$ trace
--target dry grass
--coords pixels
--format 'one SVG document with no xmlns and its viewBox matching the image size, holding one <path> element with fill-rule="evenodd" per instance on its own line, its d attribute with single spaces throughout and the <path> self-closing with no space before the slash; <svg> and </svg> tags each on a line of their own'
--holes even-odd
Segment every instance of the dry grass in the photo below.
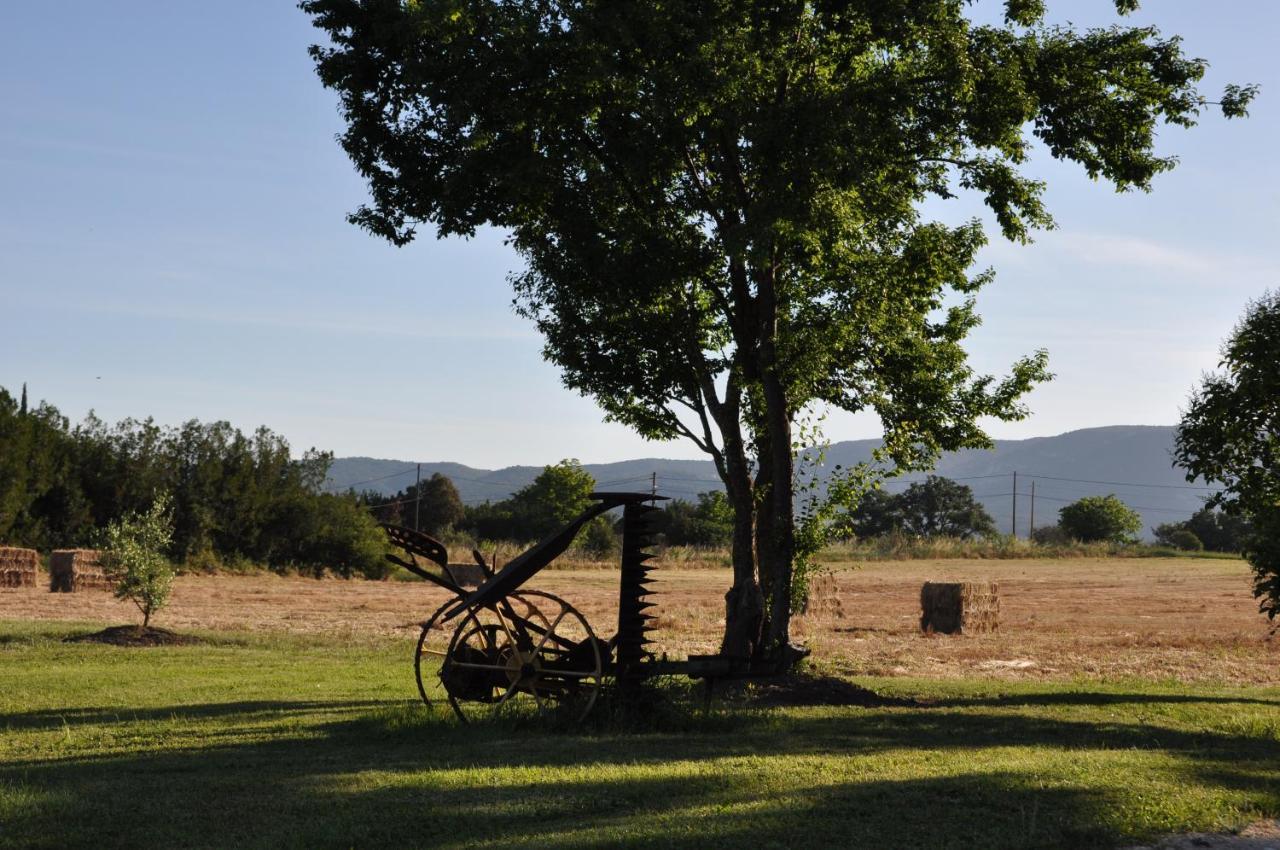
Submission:
<svg viewBox="0 0 1280 850">
<path fill-rule="evenodd" d="M 1148 559 L 934 560 L 840 564 L 819 584 L 812 612 L 794 620 L 793 633 L 812 647 L 818 664 L 849 674 L 946 678 L 1115 680 L 1130 677 L 1172 681 L 1280 685 L 1280 640 L 1273 639 L 1250 594 L 1249 570 L 1241 560 Z M 169 629 L 248 630 L 330 635 L 352 639 L 398 636 L 408 645 L 420 622 L 445 599 L 443 592 L 421 583 L 320 580 L 260 575 L 246 576 L 184 576 L 176 581 L 171 605 L 157 619 Z M 715 650 L 722 623 L 728 572 L 658 563 L 657 649 L 674 657 Z M 919 630 L 919 592 L 924 581 L 999 581 L 1001 600 L 1000 632 L 991 635 L 923 636 Z M 0 590 L 0 619 L 71 620 L 112 624 L 134 620 L 137 612 L 102 591 L 66 595 L 30 588 Z M 598 632 L 611 636 L 616 615 L 617 573 L 609 569 L 547 570 L 529 586 L 560 595 L 581 609 Z"/>
</svg>

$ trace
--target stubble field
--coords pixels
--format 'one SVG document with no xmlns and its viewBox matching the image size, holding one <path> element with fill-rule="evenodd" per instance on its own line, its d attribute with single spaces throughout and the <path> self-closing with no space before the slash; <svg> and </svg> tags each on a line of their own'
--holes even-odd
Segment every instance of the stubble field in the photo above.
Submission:
<svg viewBox="0 0 1280 850">
<path fill-rule="evenodd" d="M 797 618 L 792 632 L 812 648 L 816 662 L 840 674 L 942 678 L 1048 679 L 1139 677 L 1154 680 L 1280 686 L 1280 645 L 1251 597 L 1248 566 L 1239 560 L 1156 559 L 952 560 L 835 564 L 819 583 L 812 614 Z M 340 639 L 402 638 L 409 653 L 420 624 L 447 596 L 426 583 L 323 580 L 257 576 L 190 576 L 178 578 L 171 604 L 156 621 L 168 628 L 323 635 Z M 715 650 L 723 623 L 723 595 L 730 581 L 727 570 L 659 569 L 655 574 L 658 649 L 676 657 Z M 991 580 L 1000 583 L 1001 627 L 995 635 L 925 636 L 919 630 L 919 587 L 927 581 Z M 0 595 L 0 618 L 119 623 L 137 618 L 133 608 L 103 592 L 62 595 L 27 587 Z M 608 569 L 546 570 L 528 585 L 559 595 L 581 610 L 599 635 L 610 636 L 616 621 L 617 573 Z"/>
</svg>

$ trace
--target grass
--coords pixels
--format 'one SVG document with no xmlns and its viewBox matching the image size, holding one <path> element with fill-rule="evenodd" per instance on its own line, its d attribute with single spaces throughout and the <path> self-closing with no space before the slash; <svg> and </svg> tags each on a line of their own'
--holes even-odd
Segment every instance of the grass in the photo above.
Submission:
<svg viewBox="0 0 1280 850">
<path fill-rule="evenodd" d="M 975 680 L 858 679 L 883 693 L 932 701 L 927 707 L 862 708 L 825 706 L 673 712 L 638 728 L 622 729 L 606 720 L 574 731 L 509 720 L 462 727 L 414 703 L 408 644 L 383 638 L 337 642 L 301 636 L 210 635 L 205 645 L 142 649 L 64 643 L 61 638 L 91 626 L 0 622 L 0 847 L 650 846 L 655 847 L 1097 847 L 1122 846 L 1166 832 L 1228 828 L 1280 812 L 1280 689 L 1183 686 L 1141 680 L 1013 683 Z"/>
</svg>

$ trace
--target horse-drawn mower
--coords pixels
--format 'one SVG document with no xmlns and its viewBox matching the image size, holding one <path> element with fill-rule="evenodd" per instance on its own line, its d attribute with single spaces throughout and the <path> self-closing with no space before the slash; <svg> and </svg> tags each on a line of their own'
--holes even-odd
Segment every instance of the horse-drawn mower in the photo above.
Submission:
<svg viewBox="0 0 1280 850">
<path fill-rule="evenodd" d="M 419 691 L 428 707 L 446 701 L 464 722 L 482 713 L 527 707 L 542 713 L 558 711 L 577 721 L 587 716 L 604 687 L 633 692 L 644 679 L 657 674 L 681 674 L 703 679 L 750 673 L 748 661 L 719 656 L 692 656 L 683 662 L 658 658 L 650 651 L 650 586 L 649 521 L 655 496 L 645 493 L 594 493 L 596 504 L 551 536 L 494 571 L 475 553 L 484 578 L 474 590 L 465 589 L 459 567 L 450 565 L 445 546 L 428 535 L 398 526 L 383 525 L 393 543 L 408 555 L 408 559 L 389 554 L 388 560 L 450 591 L 453 596 L 423 622 L 414 664 Z M 591 519 L 622 507 L 622 547 L 616 633 L 603 640 L 574 606 L 554 594 L 524 588 L 527 582 L 567 549 L 577 534 Z"/>
</svg>

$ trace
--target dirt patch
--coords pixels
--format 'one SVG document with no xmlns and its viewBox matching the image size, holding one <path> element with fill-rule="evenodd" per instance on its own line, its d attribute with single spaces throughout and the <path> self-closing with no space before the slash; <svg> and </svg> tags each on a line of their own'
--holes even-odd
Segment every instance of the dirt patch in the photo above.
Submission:
<svg viewBox="0 0 1280 850">
<path fill-rule="evenodd" d="M 1153 845 L 1129 848 L 1129 850 L 1280 850 L 1280 821 L 1267 820 L 1256 823 L 1234 834 L 1216 834 L 1200 833 L 1171 836 Z"/>
<path fill-rule="evenodd" d="M 66 642 L 89 642 L 128 647 L 141 647 L 199 644 L 199 639 L 193 636 L 179 634 L 165 629 L 153 627 L 143 628 L 139 626 L 114 626 L 94 633 L 65 638 Z"/>
<path fill-rule="evenodd" d="M 928 703 L 909 698 L 883 696 L 872 690 L 835 677 L 797 674 L 756 681 L 746 692 L 746 700 L 750 705 L 767 707 L 788 706 L 855 706 L 872 708 L 891 707 L 922 707 Z"/>
</svg>

